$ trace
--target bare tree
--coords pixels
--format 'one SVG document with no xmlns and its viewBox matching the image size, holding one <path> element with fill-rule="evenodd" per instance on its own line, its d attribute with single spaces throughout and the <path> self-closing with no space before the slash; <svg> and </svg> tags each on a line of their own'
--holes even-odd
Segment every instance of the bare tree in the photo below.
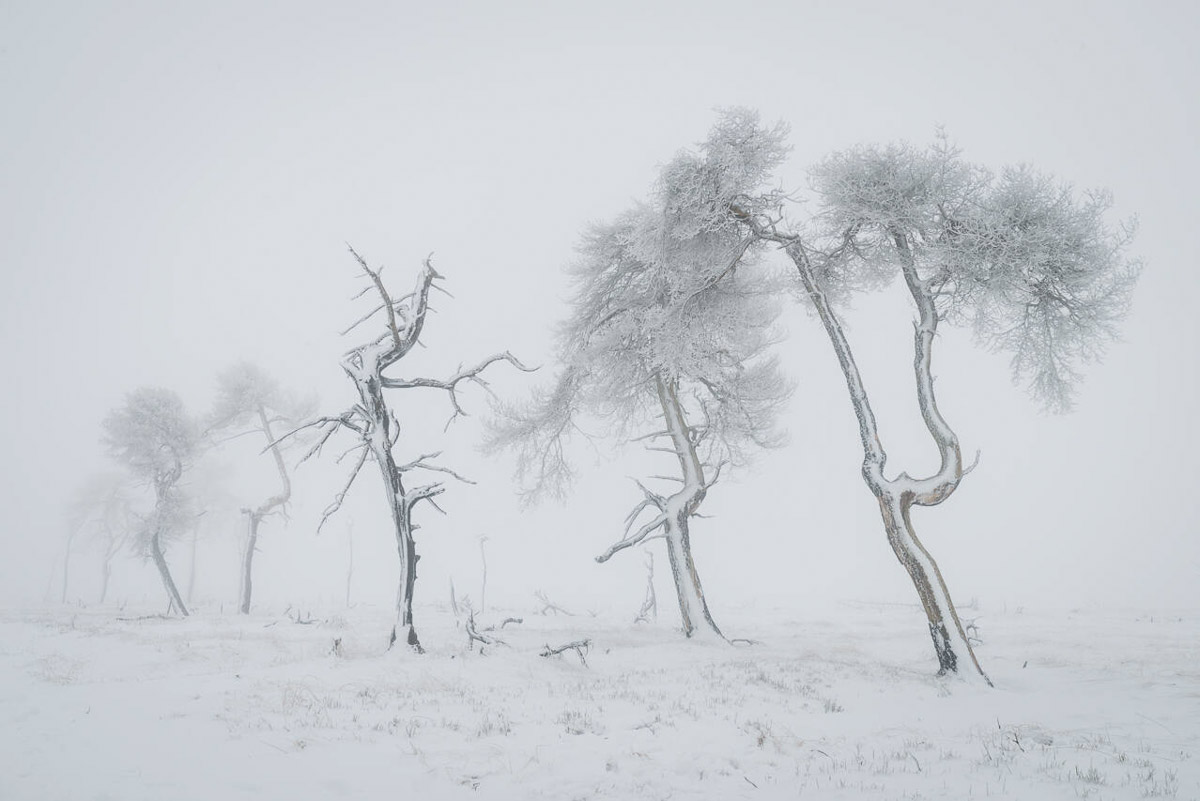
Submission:
<svg viewBox="0 0 1200 801">
<path fill-rule="evenodd" d="M 414 537 L 413 509 L 423 500 L 442 512 L 434 499 L 445 490 L 442 481 L 406 487 L 405 474 L 418 470 L 439 472 L 470 484 L 467 479 L 434 461 L 440 453 L 423 454 L 406 463 L 398 463 L 392 453 L 402 431 L 386 401 L 384 390 L 428 388 L 446 391 L 453 411 L 447 426 L 458 417 L 466 415 L 458 396 L 459 385 L 466 381 L 487 387 L 481 375 L 492 364 L 505 361 L 521 370 L 529 370 L 509 352 L 495 353 L 470 368 L 461 368 L 447 379 L 405 378 L 384 374 L 416 346 L 423 331 L 429 307 L 429 294 L 442 277 L 427 258 L 411 293 L 394 299 L 383 282 L 380 271 L 372 268 L 364 258 L 350 248 L 369 284 L 358 296 L 377 294 L 379 303 L 342 333 L 346 334 L 383 311 L 385 318 L 384 332 L 347 351 L 340 364 L 354 385 L 360 400 L 339 416 L 318 418 L 300 428 L 316 427 L 321 433 L 302 461 L 320 452 L 326 442 L 338 431 L 348 430 L 358 438 L 359 444 L 345 455 L 358 455 L 345 485 L 322 514 L 321 526 L 337 511 L 366 461 L 372 458 L 381 470 L 385 494 L 395 533 L 401 573 L 397 601 L 397 618 L 391 634 L 391 644 L 402 638 L 407 645 L 419 652 L 423 652 L 413 623 L 412 606 L 418 557 Z"/>
<path fill-rule="evenodd" d="M 164 544 L 183 531 L 190 515 L 187 499 L 178 484 L 198 448 L 198 434 L 195 422 L 186 414 L 180 397 L 170 390 L 144 387 L 128 394 L 124 405 L 113 411 L 103 420 L 104 438 L 112 457 L 127 467 L 135 478 L 148 483 L 154 491 L 154 510 L 142 521 L 137 540 L 138 548 L 153 559 L 172 604 L 182 615 L 187 616 L 188 611 L 172 577 L 164 555 Z"/>
<path fill-rule="evenodd" d="M 761 238 L 781 244 L 797 269 L 803 289 L 822 322 L 845 377 L 864 452 L 862 476 L 879 503 L 889 544 L 914 583 L 927 618 L 940 671 L 988 678 L 980 666 L 937 563 L 915 533 L 911 507 L 937 505 L 948 499 L 974 465 L 964 466 L 960 442 L 941 411 L 933 389 L 932 352 L 940 321 L 971 322 L 985 347 L 1012 352 L 1013 380 L 1026 380 L 1033 395 L 1054 410 L 1068 409 L 1080 362 L 1099 357 L 1125 311 L 1139 267 L 1121 256 L 1132 230 L 1126 225 L 1115 231 L 1103 221 L 1110 202 L 1105 193 L 1088 193 L 1081 200 L 1068 188 L 1027 168 L 1005 169 L 998 178 L 967 162 L 943 138 L 925 150 L 905 146 L 856 148 L 830 157 L 813 171 L 813 183 L 822 205 L 809 237 L 782 232 L 774 220 L 733 203 L 733 215 L 750 223 Z M 916 307 L 913 338 L 916 393 L 922 419 L 940 455 L 940 469 L 927 477 L 886 476 L 887 457 L 867 391 L 832 300 L 839 293 L 883 283 L 898 274 Z"/>
<path fill-rule="evenodd" d="M 256 365 L 244 362 L 226 369 L 218 378 L 218 395 L 210 430 L 228 429 L 232 427 L 245 429 L 241 433 L 260 433 L 266 441 L 265 451 L 270 451 L 279 478 L 280 489 L 257 506 L 241 509 L 247 520 L 247 534 L 242 560 L 240 610 L 241 614 L 249 614 L 252 595 L 252 566 L 257 547 L 260 525 L 263 519 L 276 512 L 285 513 L 291 494 L 291 482 L 281 449 L 272 429 L 272 424 L 293 422 L 298 416 L 294 409 L 294 402 L 287 400 L 280 391 L 277 382 Z"/>
<path fill-rule="evenodd" d="M 625 536 L 596 558 L 602 563 L 620 551 L 657 537 L 665 539 L 685 635 L 721 634 L 710 612 L 692 556 L 690 522 L 726 464 L 744 462 L 750 448 L 780 444 L 773 420 L 791 390 L 767 352 L 778 307 L 772 296 L 773 282 L 746 273 L 763 246 L 747 225 L 726 212 L 735 199 L 759 210 L 777 207 L 779 196 L 761 188 L 785 154 L 783 127 L 763 128 L 752 111 L 726 111 L 697 153 L 683 152 L 663 168 L 650 203 L 637 205 L 610 224 L 591 227 L 579 247 L 580 257 L 571 269 L 576 287 L 571 316 L 561 329 L 558 351 L 563 368 L 555 387 L 539 392 L 526 404 L 500 405 L 488 446 L 492 450 L 511 448 L 517 452 L 517 472 L 530 500 L 547 493 L 561 497 L 573 476 L 563 448 L 584 415 L 602 418 L 622 440 L 666 441 L 649 449 L 670 454 L 678 464 L 677 475 L 654 477 L 679 484 L 668 491 L 655 491 L 638 481 L 643 498 L 627 516 Z M 630 431 L 652 415 L 662 419 L 657 429 L 637 438 Z"/>
</svg>

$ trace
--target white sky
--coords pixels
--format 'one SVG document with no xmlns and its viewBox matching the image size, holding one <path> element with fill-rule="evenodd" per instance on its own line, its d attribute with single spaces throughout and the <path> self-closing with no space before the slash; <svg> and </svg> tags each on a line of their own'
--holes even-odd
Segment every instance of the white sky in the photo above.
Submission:
<svg viewBox="0 0 1200 801">
<path fill-rule="evenodd" d="M 792 125 L 793 157 L 780 180 L 802 188 L 805 167 L 831 150 L 864 141 L 928 140 L 941 123 L 970 158 L 991 166 L 1028 161 L 1082 187 L 1111 187 L 1120 214 L 1141 216 L 1134 253 L 1147 263 L 1122 342 L 1091 370 L 1074 415 L 1049 418 L 1009 384 L 1005 360 L 975 351 L 966 332 L 945 332 L 934 358 L 942 410 L 981 465 L 943 507 L 917 511 L 914 521 L 960 602 L 1058 605 L 1195 606 L 1200 597 L 1197 479 L 1200 337 L 1196 244 L 1200 10 L 1190 3 L 592 3 L 341 3 L 0 3 L 0 370 L 6 386 L 0 430 L 0 575 L 4 600 L 40 600 L 62 543 L 64 494 L 100 465 L 99 421 L 131 388 L 150 383 L 176 388 L 198 412 L 209 404 L 216 370 L 247 357 L 338 411 L 352 399 L 336 359 L 352 343 L 336 333 L 359 314 L 349 241 L 404 288 L 430 250 L 456 299 L 440 301 L 418 363 L 438 375 L 503 347 L 534 363 L 548 361 L 551 326 L 566 313 L 563 268 L 585 223 L 611 217 L 647 190 L 657 166 L 705 135 L 717 106 L 745 104 Z M 819 325 L 793 308 L 783 362 L 800 384 L 789 417 L 791 444 L 712 492 L 694 534 L 698 567 L 719 622 L 722 604 L 779 598 L 797 608 L 818 597 L 912 600 L 912 590 L 886 544 L 876 505 L 857 473 L 861 455 L 844 385 Z M 488 533 L 489 594 L 524 602 L 538 586 L 583 602 L 638 606 L 643 557 L 629 552 L 600 567 L 590 559 L 618 536 L 646 462 L 601 461 L 582 451 L 583 483 L 569 505 L 520 512 L 512 498 L 509 462 L 489 463 L 472 451 L 486 400 L 466 398 L 475 412 L 446 438 L 447 460 L 481 483 L 446 493 L 447 518 L 426 519 L 418 597 L 476 583 L 478 535 Z M 337 467 L 302 467 L 292 524 L 265 528 L 262 592 L 275 599 L 338 597 L 345 528 L 353 519 L 362 595 L 390 598 L 393 554 L 372 474 L 356 489 L 345 518 L 314 539 L 311 521 L 340 485 Z M 916 472 L 935 462 L 912 400 L 909 310 L 900 293 L 862 300 L 847 317 L 894 469 Z M 445 399 L 432 395 L 418 406 L 414 437 L 436 445 Z M 532 380 L 497 374 L 500 393 L 524 393 Z M 211 570 L 233 572 L 233 561 L 213 555 Z"/>
</svg>

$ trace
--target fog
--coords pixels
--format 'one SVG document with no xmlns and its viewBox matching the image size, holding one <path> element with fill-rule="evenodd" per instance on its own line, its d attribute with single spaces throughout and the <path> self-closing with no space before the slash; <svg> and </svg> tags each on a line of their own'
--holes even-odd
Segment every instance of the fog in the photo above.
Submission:
<svg viewBox="0 0 1200 801">
<path fill-rule="evenodd" d="M 1052 3 L 761 4 L 467 4 L 198 4 L 0 3 L 0 288 L 3 378 L 0 601 L 26 605 L 57 597 L 70 493 L 92 472 L 110 467 L 99 438 L 103 416 L 139 385 L 171 387 L 199 414 L 211 406 L 218 370 L 247 358 L 336 414 L 355 399 L 337 360 L 363 334 L 338 335 L 365 311 L 350 243 L 405 292 L 429 252 L 455 298 L 439 297 L 420 350 L 396 372 L 440 377 L 503 348 L 543 369 L 528 376 L 498 365 L 491 386 L 500 398 L 519 398 L 553 374 L 553 325 L 567 314 L 566 265 L 586 224 L 611 218 L 648 190 L 658 166 L 705 135 L 719 106 L 745 105 L 791 125 L 792 155 L 779 180 L 803 191 L 806 167 L 832 150 L 864 142 L 929 141 L 940 124 L 971 160 L 993 167 L 1027 161 L 1081 187 L 1110 187 L 1117 216 L 1141 219 L 1131 253 L 1146 262 L 1130 315 L 1103 362 L 1088 366 L 1073 414 L 1048 416 L 1010 382 L 1007 360 L 976 348 L 968 331 L 945 326 L 933 360 L 942 410 L 979 466 L 945 505 L 916 512 L 915 523 L 960 603 L 973 598 L 995 606 L 1195 607 L 1200 576 L 1197 483 L 1200 271 L 1195 270 L 1200 70 L 1194 43 L 1200 12 L 1184 4 Z M 862 483 L 856 422 L 824 331 L 800 304 L 789 305 L 781 358 L 798 385 L 787 414 L 788 444 L 721 481 L 692 532 L 696 561 L 716 617 L 727 604 L 772 603 L 797 609 L 833 598 L 913 602 L 911 585 L 886 543 L 876 502 Z M 462 394 L 468 413 L 442 434 L 451 410 L 444 393 L 404 394 L 399 458 L 442 449 L 444 462 L 478 483 L 448 487 L 444 516 L 421 510 L 419 603 L 445 599 L 449 580 L 476 598 L 481 578 L 480 538 L 487 536 L 488 601 L 530 605 L 539 588 L 566 605 L 637 609 L 645 579 L 644 556 L 632 550 L 601 566 L 592 559 L 615 540 L 640 493 L 629 478 L 655 472 L 656 457 L 603 439 L 574 452 L 581 479 L 567 503 L 520 508 L 509 461 L 477 452 L 489 397 L 476 387 Z M 353 600 L 387 604 L 395 589 L 395 551 L 376 475 L 364 473 L 340 514 L 317 536 L 316 519 L 345 481 L 344 444 L 298 468 L 291 519 L 265 522 L 255 590 L 263 603 L 342 604 L 351 535 L 354 542 Z M 894 471 L 937 466 L 912 393 L 910 303 L 897 288 L 859 300 L 845 315 Z M 213 512 L 197 551 L 197 596 L 234 606 L 240 524 L 236 509 L 271 491 L 272 465 L 245 441 L 216 457 L 232 502 Z M 127 556 L 113 579 L 112 597 L 160 603 L 154 567 Z M 74 555 L 71 599 L 94 600 L 99 556 L 83 548 Z M 189 545 L 176 543 L 167 558 L 186 575 Z M 660 552 L 660 600 L 670 596 Z"/>
</svg>

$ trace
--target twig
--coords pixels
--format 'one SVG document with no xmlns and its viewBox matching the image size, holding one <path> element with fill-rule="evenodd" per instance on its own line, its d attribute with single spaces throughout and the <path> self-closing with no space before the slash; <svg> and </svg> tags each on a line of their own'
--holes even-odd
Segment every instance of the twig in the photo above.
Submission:
<svg viewBox="0 0 1200 801">
<path fill-rule="evenodd" d="M 560 613 L 569 616 L 574 616 L 574 614 L 553 603 L 548 599 L 543 591 L 539 590 L 534 593 L 536 598 L 543 603 L 543 607 L 539 613 L 544 616 L 549 612 Z"/>
<path fill-rule="evenodd" d="M 547 644 L 539 655 L 543 657 L 548 657 L 561 654 L 568 650 L 574 650 L 578 655 L 583 666 L 587 667 L 586 656 L 591 644 L 591 639 L 585 639 L 572 642 L 553 648 Z"/>
</svg>

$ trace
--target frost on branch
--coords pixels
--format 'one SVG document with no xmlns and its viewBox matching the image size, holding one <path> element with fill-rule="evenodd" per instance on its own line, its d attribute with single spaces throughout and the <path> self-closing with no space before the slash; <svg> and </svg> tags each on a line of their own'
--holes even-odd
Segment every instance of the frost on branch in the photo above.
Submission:
<svg viewBox="0 0 1200 801">
<path fill-rule="evenodd" d="M 795 265 L 804 292 L 820 318 L 841 367 L 858 422 L 863 454 L 862 476 L 879 503 L 889 543 L 913 582 L 926 614 L 941 672 L 986 679 L 936 561 L 916 534 L 911 513 L 913 506 L 935 506 L 948 499 L 968 472 L 957 435 L 941 411 L 936 393 L 932 358 L 940 322 L 971 322 L 984 345 L 1013 353 L 1014 378 L 1027 380 L 1033 395 L 1051 408 L 1067 409 L 1080 362 L 1098 356 L 1125 311 L 1138 267 L 1120 255 L 1132 229 L 1125 225 L 1114 233 L 1102 219 L 1110 203 L 1105 193 L 1089 193 L 1078 199 L 1069 189 L 1027 168 L 1005 169 L 997 180 L 988 170 L 966 163 L 942 135 L 933 146 L 922 149 L 904 145 L 858 147 L 830 156 L 811 172 L 820 207 L 809 234 L 784 233 L 772 220 L 740 213 L 758 236 L 782 246 Z M 916 398 L 923 422 L 941 457 L 938 471 L 923 477 L 886 474 L 887 456 L 867 392 L 842 324 L 830 303 L 850 293 L 898 278 L 902 279 L 914 306 L 913 359 Z"/>
<path fill-rule="evenodd" d="M 418 557 L 414 536 L 417 526 L 413 521 L 413 510 L 422 501 L 442 512 L 435 499 L 446 490 L 441 480 L 419 485 L 409 483 L 410 472 L 435 472 L 466 482 L 464 477 L 434 461 L 440 454 L 423 454 L 407 462 L 397 463 L 393 452 L 402 435 L 401 425 L 386 401 L 390 391 L 405 389 L 436 389 L 446 393 L 453 411 L 448 423 L 466 414 L 459 397 L 460 385 L 469 383 L 486 387 L 482 374 L 491 365 L 504 361 L 522 371 L 528 369 L 509 352 L 496 353 L 467 368 L 461 367 L 446 379 L 397 376 L 390 372 L 418 343 L 428 316 L 429 294 L 442 277 L 427 258 L 411 293 L 395 298 L 387 288 L 378 269 L 372 268 L 365 258 L 350 249 L 367 283 L 360 295 L 377 296 L 371 310 L 343 332 L 348 333 L 382 315 L 382 330 L 346 352 L 340 364 L 357 391 L 358 401 L 340 415 L 320 417 L 300 428 L 316 428 L 319 436 L 304 458 L 319 454 L 327 442 L 339 431 L 349 432 L 358 443 L 342 456 L 355 455 L 353 466 L 343 486 L 322 516 L 321 524 L 336 512 L 368 459 L 379 467 L 399 553 L 401 577 L 397 600 L 397 619 L 391 635 L 392 644 L 403 637 L 404 643 L 418 652 L 422 650 L 412 619 L 412 602 Z"/>
<path fill-rule="evenodd" d="M 134 478 L 151 486 L 155 497 L 154 508 L 137 529 L 137 545 L 140 551 L 153 559 L 173 605 L 184 615 L 189 614 L 165 562 L 164 548 L 171 539 L 185 530 L 184 521 L 191 516 L 188 499 L 178 483 L 199 448 L 199 428 L 186 412 L 178 395 L 166 389 L 143 387 L 127 395 L 124 405 L 112 411 L 103 422 L 104 440 L 112 457 L 129 469 Z"/>
<path fill-rule="evenodd" d="M 783 439 L 774 422 L 791 389 L 768 350 L 774 342 L 778 279 L 756 266 L 766 246 L 747 223 L 728 213 L 732 203 L 766 219 L 775 219 L 783 195 L 766 185 L 785 152 L 783 126 L 761 127 L 753 111 L 727 110 L 697 152 L 683 152 L 664 167 L 647 203 L 637 204 L 611 222 L 591 226 L 583 235 L 576 260 L 568 268 L 574 286 L 569 315 L 558 331 L 559 378 L 554 386 L 535 393 L 526 403 L 499 405 L 488 445 L 493 449 L 510 449 L 517 453 L 517 475 L 528 500 L 544 494 L 562 496 L 572 475 L 566 452 L 569 439 L 595 420 L 617 441 L 644 440 L 650 449 L 670 454 L 680 468 L 669 491 L 656 492 L 642 486 L 644 498 L 627 518 L 626 536 L 600 557 L 601 561 L 628 547 L 659 536 L 666 539 L 686 634 L 703 629 L 719 633 L 710 618 L 691 556 L 688 524 L 725 463 L 743 464 L 756 448 L 778 445 Z"/>
<path fill-rule="evenodd" d="M 253 584 L 252 567 L 258 541 L 260 521 L 275 513 L 285 514 L 291 495 L 291 481 L 283 456 L 281 443 L 276 440 L 273 427 L 280 424 L 290 426 L 306 414 L 298 403 L 284 395 L 273 378 L 258 366 L 242 361 L 226 369 L 218 377 L 218 390 L 216 404 L 211 416 L 210 430 L 236 430 L 229 439 L 256 433 L 262 436 L 266 444 L 263 451 L 271 454 L 279 480 L 279 490 L 256 506 L 242 509 L 247 521 L 247 533 L 242 560 L 240 610 L 244 615 L 250 612 Z"/>
</svg>

